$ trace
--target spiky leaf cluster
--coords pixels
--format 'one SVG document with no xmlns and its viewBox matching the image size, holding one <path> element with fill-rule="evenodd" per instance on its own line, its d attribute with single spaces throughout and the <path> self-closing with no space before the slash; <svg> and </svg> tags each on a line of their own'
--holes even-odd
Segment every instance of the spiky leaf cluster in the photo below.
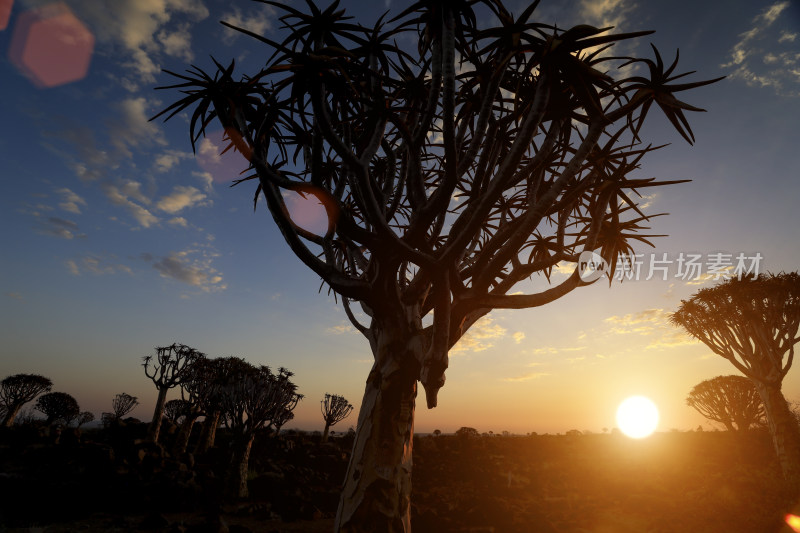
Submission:
<svg viewBox="0 0 800 533">
<path fill-rule="evenodd" d="M 372 26 L 362 26 L 334 4 L 323 10 L 308 0 L 308 13 L 280 2 L 263 1 L 281 13 L 283 37 L 275 39 L 233 27 L 263 43 L 269 58 L 263 69 L 250 75 L 236 75 L 234 61 L 227 66 L 216 61 L 210 74 L 195 66 L 184 74 L 169 72 L 180 81 L 165 89 L 180 89 L 184 96 L 158 114 L 168 119 L 188 110 L 191 146 L 216 122 L 225 132 L 231 148 L 244 156 L 249 173 L 240 181 L 257 180 L 255 202 L 261 195 L 291 250 L 342 298 L 349 318 L 366 337 L 373 338 L 381 317 L 433 315 L 433 323 L 420 333 L 426 348 L 417 364 L 432 407 L 448 364 L 447 352 L 473 323 L 494 308 L 523 308 L 546 304 L 583 284 L 577 271 L 557 284 L 550 275 L 557 263 L 576 264 L 581 251 L 598 251 L 614 267 L 618 254 L 630 252 L 639 242 L 647 244 L 648 219 L 635 199 L 645 189 L 677 182 L 634 176 L 644 155 L 656 148 L 639 141 L 640 128 L 654 102 L 689 143 L 694 139 L 683 112 L 700 110 L 677 99 L 676 93 L 709 84 L 716 80 L 675 84 L 677 60 L 667 67 L 656 49 L 655 60 L 636 57 L 613 58 L 607 50 L 614 45 L 652 32 L 617 34 L 583 24 L 567 30 L 533 20 L 536 1 L 516 17 L 498 0 L 419 1 L 388 22 L 383 16 Z M 325 230 L 316 232 L 296 224 L 286 199 L 298 194 L 320 204 L 329 221 Z M 349 307 L 352 300 L 359 301 L 372 322 L 362 325 Z M 538 273 L 552 286 L 519 285 Z M 647 75 L 630 75 L 639 64 L 647 68 Z M 482 27 L 481 20 L 500 21 L 496 26 Z"/>
</svg>

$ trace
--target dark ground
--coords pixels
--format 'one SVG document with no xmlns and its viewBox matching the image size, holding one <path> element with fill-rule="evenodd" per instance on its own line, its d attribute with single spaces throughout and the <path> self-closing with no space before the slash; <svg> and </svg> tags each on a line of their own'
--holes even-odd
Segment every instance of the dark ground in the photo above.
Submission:
<svg viewBox="0 0 800 533">
<path fill-rule="evenodd" d="M 415 532 L 559 532 L 572 533 L 695 532 L 790 533 L 783 523 L 786 512 L 800 513 L 800 507 L 783 493 L 768 434 L 758 431 L 742 437 L 723 432 L 662 433 L 637 442 L 620 435 L 595 435 L 467 438 L 452 436 L 415 438 L 412 522 Z M 338 490 L 346 468 L 351 441 L 346 436 L 322 446 L 312 434 L 257 439 L 251 459 L 250 498 L 237 502 L 222 498 L 227 440 L 223 431 L 214 450 L 203 457 L 172 457 L 161 448 L 139 441 L 146 427 L 133 424 L 113 430 L 89 430 L 79 438 L 67 430 L 56 444 L 33 427 L 14 428 L 0 435 L 0 531 L 91 532 L 323 532 L 331 531 L 338 498 Z"/>
</svg>

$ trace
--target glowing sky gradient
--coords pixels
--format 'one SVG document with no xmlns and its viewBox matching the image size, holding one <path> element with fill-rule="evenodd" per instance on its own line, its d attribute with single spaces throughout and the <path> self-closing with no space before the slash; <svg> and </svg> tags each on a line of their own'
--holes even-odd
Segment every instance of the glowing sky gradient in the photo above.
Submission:
<svg viewBox="0 0 800 533">
<path fill-rule="evenodd" d="M 243 0 L 67 1 L 64 5 L 91 34 L 94 49 L 84 78 L 49 88 L 24 74 L 11 50 L 14 31 L 29 11 L 49 2 L 0 0 L 0 29 L 6 8 L 11 7 L 8 23 L 0 33 L 0 180 L 0 377 L 21 372 L 43 373 L 54 381 L 54 390 L 72 393 L 85 411 L 109 411 L 114 394 L 128 392 L 142 401 L 132 415 L 149 421 L 157 390 L 145 376 L 139 363 L 154 347 L 181 341 L 212 356 L 241 356 L 253 363 L 289 367 L 305 398 L 288 427 L 323 429 L 318 404 L 326 392 L 343 395 L 358 408 L 372 357 L 365 341 L 351 328 L 341 308 L 289 251 L 264 208 L 252 213 L 252 186 L 227 187 L 238 170 L 236 161 L 219 161 L 214 150 L 221 131 L 199 145 L 196 157 L 188 142 L 186 121 L 146 122 L 177 95 L 152 90 L 171 81 L 160 68 L 182 71 L 191 61 L 208 70 L 211 53 L 224 64 L 233 58 L 251 73 L 269 51 L 258 43 L 220 26 L 219 19 L 270 35 L 280 26 L 271 7 Z M 638 251 L 649 254 L 762 254 L 761 270 L 790 271 L 800 266 L 797 230 L 800 225 L 800 153 L 796 130 L 800 120 L 800 7 L 787 1 L 632 2 L 628 1 L 568 2 L 543 0 L 538 19 L 564 27 L 579 23 L 616 26 L 618 32 L 652 29 L 657 33 L 635 43 L 639 54 L 647 54 L 652 41 L 670 62 L 679 47 L 681 71 L 698 70 L 695 80 L 727 75 L 721 83 L 686 93 L 686 101 L 709 111 L 688 114 L 697 142 L 689 147 L 654 109 L 642 138 L 655 144 L 673 143 L 644 159 L 640 177 L 694 180 L 690 183 L 664 188 L 642 202 L 647 213 L 671 213 L 653 220 L 653 233 L 669 235 Z M 735 372 L 734 367 L 668 324 L 667 315 L 702 285 L 677 278 L 674 264 L 668 278 L 595 285 L 577 290 L 549 306 L 533 310 L 492 312 L 455 347 L 438 407 L 431 412 L 418 405 L 417 431 L 452 431 L 467 424 L 481 431 L 546 432 L 612 428 L 618 403 L 632 395 L 645 395 L 659 406 L 661 431 L 711 425 L 684 403 L 688 390 L 704 379 Z M 371 24 L 385 7 L 379 3 L 344 2 L 363 23 Z M 789 400 L 800 400 L 800 368 L 787 375 L 783 390 Z M 321 223 L 301 202 L 295 208 L 308 224 Z M 357 420 L 355 413 L 333 430 L 345 430 Z M 519 13 L 525 4 L 509 0 L 506 5 Z M 396 1 L 385 4 L 394 10 L 407 4 Z"/>
</svg>

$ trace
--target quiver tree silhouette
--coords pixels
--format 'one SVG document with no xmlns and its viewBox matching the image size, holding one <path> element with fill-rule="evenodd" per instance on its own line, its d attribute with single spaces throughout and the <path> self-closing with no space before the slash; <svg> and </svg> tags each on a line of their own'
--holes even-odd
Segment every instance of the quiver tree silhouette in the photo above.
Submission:
<svg viewBox="0 0 800 533">
<path fill-rule="evenodd" d="M 173 399 L 166 402 L 164 408 L 164 417 L 172 423 L 177 425 L 189 410 L 189 402 L 184 399 Z"/>
<path fill-rule="evenodd" d="M 325 426 L 322 438 L 323 443 L 327 442 L 329 434 L 330 427 L 343 420 L 348 416 L 353 409 L 353 407 L 343 396 L 327 394 L 321 402 L 321 412 L 325 422 Z"/>
<path fill-rule="evenodd" d="M 190 367 L 198 358 L 203 357 L 202 353 L 186 345 L 175 343 L 166 347 L 157 347 L 155 356 L 149 355 L 143 358 L 143 365 L 146 376 L 152 380 L 158 390 L 158 395 L 153 417 L 148 430 L 148 440 L 157 443 L 168 390 L 181 384 L 184 380 Z"/>
<path fill-rule="evenodd" d="M 36 402 L 34 408 L 44 414 L 46 418 L 45 423 L 49 425 L 54 423 L 60 421 L 66 425 L 80 414 L 80 409 L 78 403 L 75 398 L 68 394 L 63 392 L 49 392 L 38 397 Z"/>
<path fill-rule="evenodd" d="M 46 392 L 50 391 L 52 384 L 51 380 L 43 376 L 34 374 L 17 374 L 4 378 L 0 384 L 0 403 L 4 407 L 3 427 L 11 427 L 19 411 L 24 404 L 31 401 L 39 395 Z"/>
<path fill-rule="evenodd" d="M 95 416 L 92 412 L 84 411 L 79 413 L 78 417 L 76 419 L 76 428 L 80 428 L 82 425 L 86 424 L 95 420 Z"/>
<path fill-rule="evenodd" d="M 777 457 L 787 484 L 794 492 L 800 492 L 800 429 L 795 422 L 781 388 L 783 379 L 791 367 L 794 354 L 794 346 L 800 339 L 800 275 L 794 272 L 732 278 L 712 287 L 701 289 L 688 300 L 683 300 L 678 310 L 671 315 L 671 321 L 701 341 L 716 354 L 725 358 L 753 382 L 763 402 Z"/>
<path fill-rule="evenodd" d="M 233 433 L 233 449 L 227 487 L 230 496 L 247 497 L 248 493 L 247 479 L 250 452 L 257 431 L 263 428 L 271 428 L 276 420 L 284 419 L 286 410 L 292 411 L 303 396 L 296 393 L 296 385 L 288 379 L 294 374 L 281 367 L 277 374 L 273 374 L 269 367 L 264 366 L 256 367 L 240 359 L 238 361 L 230 360 L 227 366 L 227 373 L 219 383 L 221 411 L 226 423 Z"/>
<path fill-rule="evenodd" d="M 138 398 L 123 392 L 116 395 L 112 400 L 112 412 L 114 420 L 118 421 L 134 409 L 138 404 L 139 406 Z"/>
<path fill-rule="evenodd" d="M 323 11 L 308 0 L 308 14 L 290 6 L 264 0 L 283 14 L 285 37 L 280 42 L 222 22 L 262 42 L 273 51 L 264 68 L 253 75 L 235 76 L 233 61 L 227 67 L 214 60 L 216 70 L 210 74 L 195 66 L 185 74 L 169 73 L 180 81 L 163 89 L 179 89 L 184 96 L 155 116 L 170 118 L 190 110 L 189 136 L 193 148 L 212 122 L 220 124 L 232 148 L 243 155 L 251 173 L 234 183 L 257 180 L 256 199 L 262 195 L 275 223 L 295 255 L 341 297 L 345 314 L 370 345 L 374 358 L 361 405 L 356 438 L 335 527 L 336 531 L 409 531 L 413 420 L 418 380 L 424 386 L 428 408 L 435 408 L 448 363 L 448 351 L 471 326 L 495 308 L 528 308 L 548 304 L 584 284 L 578 262 L 582 252 L 598 251 L 614 271 L 618 254 L 632 252 L 649 220 L 633 199 L 641 190 L 677 182 L 631 177 L 645 154 L 657 147 L 642 144 L 638 134 L 653 103 L 689 143 L 695 140 L 684 111 L 702 111 L 677 99 L 674 94 L 716 81 L 677 83 L 676 61 L 667 66 L 654 48 L 655 60 L 636 57 L 612 58 L 603 53 L 615 43 L 651 33 L 606 34 L 609 29 L 581 25 L 567 30 L 529 20 L 538 3 L 534 2 L 516 18 L 497 0 L 475 2 L 439 0 L 416 2 L 388 23 L 383 16 L 372 28 L 351 22 L 336 1 Z M 285 196 L 319 202 L 329 218 L 326 229 L 303 228 L 293 220 Z M 575 268 L 564 280 L 550 276 L 558 262 Z M 644 67 L 644 74 L 615 68 L 621 64 Z M 479 27 L 478 20 L 500 21 L 496 27 Z M 417 43 L 412 53 L 396 43 Z M 538 283 L 518 285 L 535 275 Z M 472 9 L 485 9 L 479 18 Z"/>
<path fill-rule="evenodd" d="M 744 432 L 752 427 L 765 425 L 765 411 L 763 402 L 759 393 L 751 380 L 743 376 L 730 375 L 717 377 L 701 382 L 693 387 L 686 399 L 687 405 L 692 407 L 709 420 L 723 424 L 728 431 L 734 432 Z"/>
<path fill-rule="evenodd" d="M 189 369 L 188 373 L 181 386 L 181 399 L 185 402 L 183 412 L 184 417 L 173 447 L 173 452 L 177 455 L 185 452 L 196 420 L 200 416 L 208 416 L 213 409 L 213 390 L 215 386 L 214 380 L 216 375 L 215 365 L 212 360 L 202 357 L 193 363 Z"/>
</svg>

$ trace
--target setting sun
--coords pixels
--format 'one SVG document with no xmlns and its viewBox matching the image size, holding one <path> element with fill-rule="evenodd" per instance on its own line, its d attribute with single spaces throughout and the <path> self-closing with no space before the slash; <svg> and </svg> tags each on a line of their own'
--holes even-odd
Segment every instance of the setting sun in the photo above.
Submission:
<svg viewBox="0 0 800 533">
<path fill-rule="evenodd" d="M 658 410 L 654 403 L 647 398 L 640 396 L 634 396 L 628 398 L 622 402 L 618 408 L 616 417 L 619 428 L 626 436 L 637 439 L 646 437 L 652 434 L 655 430 L 659 421 L 659 415 Z"/>
</svg>

